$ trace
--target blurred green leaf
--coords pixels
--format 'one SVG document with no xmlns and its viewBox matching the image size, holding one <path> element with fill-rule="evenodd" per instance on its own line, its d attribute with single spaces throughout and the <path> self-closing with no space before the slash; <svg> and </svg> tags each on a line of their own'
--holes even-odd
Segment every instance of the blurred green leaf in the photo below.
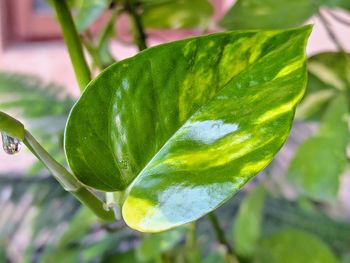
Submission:
<svg viewBox="0 0 350 263">
<path fill-rule="evenodd" d="M 322 0 L 325 4 L 326 5 L 329 7 L 334 8 L 342 8 L 350 11 L 350 1 L 348 0 Z"/>
<path fill-rule="evenodd" d="M 71 106 L 73 105 L 74 101 L 66 92 L 62 87 L 52 84 L 45 84 L 36 77 L 10 73 L 0 72 L 0 109 L 5 110 L 10 112 L 14 111 L 21 114 L 27 119 L 41 118 L 47 116 L 55 116 L 68 115 Z"/>
<path fill-rule="evenodd" d="M 350 254 L 346 254 L 348 255 L 344 255 L 342 258 L 340 263 L 350 263 Z"/>
<path fill-rule="evenodd" d="M 297 107 L 296 118 L 300 120 L 311 120 L 320 121 L 329 102 L 339 91 L 350 90 L 350 55 L 342 52 L 326 52 L 315 55 L 308 60 L 308 65 L 309 73 L 308 84 L 305 95 L 299 106 Z"/>
<path fill-rule="evenodd" d="M 128 229 L 123 229 L 125 230 L 120 230 L 114 233 L 107 233 L 97 240 L 93 240 L 97 238 L 93 233 L 89 236 L 85 237 L 80 247 L 81 253 L 80 259 L 84 262 L 96 262 L 101 259 L 102 259 L 103 255 L 110 253 L 110 251 L 118 251 L 118 247 L 121 242 L 125 242 L 128 238 L 129 233 Z M 128 247 L 131 247 L 130 243 Z"/>
<path fill-rule="evenodd" d="M 234 220 L 233 231 L 233 237 L 235 250 L 237 254 L 245 258 L 251 258 L 254 254 L 256 249 L 256 245 L 260 237 L 261 233 L 261 227 L 263 216 L 263 212 L 265 196 L 265 191 L 262 186 L 258 186 L 252 191 L 248 194 L 241 204 L 237 215 Z"/>
<path fill-rule="evenodd" d="M 339 178 L 344 171 L 346 164 L 346 148 L 348 140 L 348 128 L 347 124 L 348 110 L 348 103 L 345 95 L 339 94 L 330 104 L 327 109 L 320 128 L 316 135 L 303 143 L 299 148 L 290 164 L 288 171 L 288 178 L 297 188 L 301 194 L 317 201 L 327 201 L 331 202 L 335 201 L 339 186 Z"/>
<path fill-rule="evenodd" d="M 104 29 L 100 34 L 98 39 L 97 48 L 97 52 L 99 57 L 100 63 L 101 64 L 103 68 L 105 68 L 110 65 L 116 61 L 113 57 L 110 50 L 109 45 L 109 43 L 111 39 L 115 34 L 115 30 L 114 26 L 115 20 L 117 13 L 116 13 L 111 16 L 111 17 Z"/>
<path fill-rule="evenodd" d="M 210 18 L 213 12 L 213 9 L 210 3 L 206 0 L 190 0 L 192 1 L 184 0 L 140 0 L 143 7 L 142 19 L 143 23 L 146 28 L 198 28 L 196 27 L 204 28 L 208 26 Z"/>
<path fill-rule="evenodd" d="M 277 232 L 262 240 L 259 244 L 257 252 L 254 258 L 254 263 L 329 263 L 337 263 L 337 259 L 329 247 L 315 236 L 303 231 L 295 229 L 286 229 Z"/>
<path fill-rule="evenodd" d="M 227 263 L 227 257 L 224 251 L 219 250 L 217 251 L 212 253 L 204 259 L 202 263 Z"/>
<path fill-rule="evenodd" d="M 101 262 L 102 263 L 135 263 L 139 262 L 138 258 L 137 258 L 135 250 L 131 250 L 123 253 L 116 253 L 105 257 Z"/>
<path fill-rule="evenodd" d="M 350 11 L 350 1 L 346 0 L 340 0 L 340 4 L 339 2 L 338 7 L 344 8 L 345 9 L 349 11 Z"/>
<path fill-rule="evenodd" d="M 227 29 L 262 29 L 285 28 L 301 25 L 306 20 L 318 11 L 320 4 L 318 1 L 306 0 L 292 0 L 294 1 L 286 0 L 238 0 L 227 13 L 220 22 L 221 26 Z"/>
<path fill-rule="evenodd" d="M 277 231 L 286 228 L 297 228 L 308 232 L 320 238 L 324 241 L 338 254 L 342 254 L 348 251 L 350 242 L 350 223 L 345 220 L 341 220 L 332 218 L 323 211 L 318 208 L 320 207 L 314 204 L 316 209 L 305 209 L 300 207 L 300 202 L 292 201 L 292 202 L 285 199 L 277 198 L 273 198 L 267 195 L 264 208 L 264 218 L 262 232 L 262 236 L 266 237 Z"/>
<path fill-rule="evenodd" d="M 186 230 L 184 227 L 179 227 L 172 230 L 167 231 L 158 233 L 150 234 L 146 234 L 142 237 L 141 242 L 137 250 L 137 255 L 139 260 L 144 261 L 148 261 L 157 258 L 161 254 L 170 250 L 174 248 L 184 237 Z"/>
<path fill-rule="evenodd" d="M 74 17 L 75 19 L 76 26 L 78 31 L 81 32 L 87 29 L 103 12 L 109 5 L 111 1 L 109 0 L 75 0 L 75 1 L 71 3 L 71 4 L 76 13 Z"/>
<path fill-rule="evenodd" d="M 114 233 L 106 233 L 102 231 L 97 235 L 92 231 L 90 236 L 90 231 L 99 229 L 100 225 L 98 224 L 100 221 L 90 210 L 85 207 L 81 207 L 76 213 L 68 225 L 68 226 L 64 232 L 60 234 L 59 239 L 45 250 L 41 259 L 41 262 L 55 262 L 58 255 L 64 255 L 65 253 L 69 254 L 73 261 L 74 262 L 95 262 L 100 259 L 109 251 L 117 248 L 120 241 L 126 239 L 128 232 L 121 230 Z"/>
<path fill-rule="evenodd" d="M 0 217 L 0 244 L 3 240 L 10 241 L 5 248 L 8 252 L 16 243 L 16 239 L 26 237 L 22 245 L 24 262 L 33 262 L 38 255 L 38 251 L 47 246 L 50 246 L 57 236 L 61 233 L 62 225 L 66 224 L 76 209 L 78 204 L 70 194 L 63 190 L 55 179 L 47 175 L 46 176 L 26 177 L 13 174 L 8 175 L 0 175 L 0 192 L 2 196 L 6 195 L 6 191 L 10 190 L 11 194 L 9 199 L 1 205 L 2 209 Z M 26 205 L 22 202 L 25 201 Z"/>
<path fill-rule="evenodd" d="M 297 108 L 296 115 L 296 120 L 306 121 L 310 120 L 315 121 L 320 121 L 330 100 L 337 94 L 337 91 L 331 88 L 327 85 L 321 81 L 311 73 L 309 71 L 308 81 L 308 85 L 304 97 Z"/>
<path fill-rule="evenodd" d="M 311 73 L 322 82 L 325 87 L 332 88 L 341 91 L 345 90 L 350 89 L 350 54 L 342 52 L 326 52 L 315 55 L 308 60 L 308 68 L 310 73 Z"/>
<path fill-rule="evenodd" d="M 65 159 L 62 140 L 63 132 L 70 109 L 74 103 L 73 98 L 65 91 L 63 87 L 53 84 L 44 84 L 41 80 L 36 77 L 19 74 L 0 72 L 0 110 L 3 110 L 20 118 L 26 126 L 39 140 L 42 145 L 46 148 L 55 159 L 64 163 Z M 33 175 L 38 173 L 44 167 L 40 162 L 36 162 L 29 174 Z"/>
<path fill-rule="evenodd" d="M 48 247 L 45 251 L 42 257 L 41 262 L 45 263 L 54 262 L 59 258 L 65 257 L 66 254 L 68 259 L 65 259 L 65 262 L 77 262 L 80 256 L 81 248 L 76 246 L 72 246 L 73 242 L 77 241 L 81 238 L 86 235 L 88 231 L 94 223 L 98 222 L 97 217 L 88 209 L 82 206 L 75 214 L 65 231 L 61 234 L 60 238 L 56 241 L 54 245 Z"/>
<path fill-rule="evenodd" d="M 92 226 L 92 225 L 97 223 L 99 221 L 98 217 L 93 214 L 89 209 L 84 206 L 82 206 L 76 213 L 70 222 L 68 227 L 64 232 L 60 239 L 59 238 L 58 246 L 61 247 L 67 246 L 68 244 L 73 242 L 85 235 Z"/>
</svg>

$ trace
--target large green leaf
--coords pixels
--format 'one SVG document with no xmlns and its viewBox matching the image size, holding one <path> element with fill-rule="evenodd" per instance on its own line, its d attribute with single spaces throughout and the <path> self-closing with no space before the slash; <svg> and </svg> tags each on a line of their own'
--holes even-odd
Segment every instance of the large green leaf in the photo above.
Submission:
<svg viewBox="0 0 350 263">
<path fill-rule="evenodd" d="M 342 52 L 326 52 L 315 55 L 308 60 L 308 65 L 309 73 L 308 84 L 305 95 L 297 109 L 296 118 L 302 120 L 315 120 L 319 121 L 322 117 L 330 101 L 340 92 L 350 88 L 350 55 Z"/>
<path fill-rule="evenodd" d="M 296 105 L 303 95 L 306 82 L 305 44 L 311 28 L 306 27 L 284 31 L 242 31 L 223 33 L 183 40 L 148 49 L 132 58 L 116 63 L 100 74 L 86 89 L 82 96 L 73 108 L 66 128 L 65 145 L 68 162 L 75 175 L 84 183 L 92 187 L 108 191 L 123 190 L 137 177 L 127 191 L 123 211 L 124 218 L 131 227 L 145 231 L 159 231 L 194 220 L 214 209 L 228 199 L 270 162 L 288 136 Z"/>
<path fill-rule="evenodd" d="M 154 28 L 188 28 L 201 27 L 203 28 L 209 25 L 209 20 L 213 12 L 213 9 L 210 3 L 206 0 L 190 0 L 192 1 L 184 0 L 142 0 L 143 8 L 142 20 L 145 27 Z"/>
<path fill-rule="evenodd" d="M 264 28 L 268 29 L 279 28 L 285 28 L 299 25 L 301 24 L 315 13 L 316 13 L 322 1 L 304 0 L 292 0 L 294 1 L 286 0 L 238 0 L 219 23 L 226 29 L 253 29 Z"/>
<path fill-rule="evenodd" d="M 344 94 L 339 94 L 330 104 L 324 117 L 323 122 L 317 134 L 303 143 L 298 150 L 290 165 L 288 172 L 288 177 L 292 183 L 296 186 L 300 193 L 317 201 L 335 201 L 339 186 L 339 178 L 344 171 L 346 164 L 346 149 L 349 135 L 347 122 L 348 114 L 348 103 Z"/>
<path fill-rule="evenodd" d="M 337 263 L 337 260 L 330 248 L 315 236 L 303 231 L 294 229 L 286 229 L 277 232 L 261 241 L 257 252 L 255 256 L 254 263 L 322 263 Z"/>
<path fill-rule="evenodd" d="M 247 258 L 251 258 L 254 254 L 258 240 L 260 239 L 262 219 L 263 219 L 263 212 L 265 197 L 265 192 L 262 186 L 255 188 L 251 193 L 250 192 L 247 196 L 243 201 L 240 206 L 238 214 L 235 219 L 234 223 L 233 232 L 234 245 L 236 253 L 242 257 Z"/>
</svg>

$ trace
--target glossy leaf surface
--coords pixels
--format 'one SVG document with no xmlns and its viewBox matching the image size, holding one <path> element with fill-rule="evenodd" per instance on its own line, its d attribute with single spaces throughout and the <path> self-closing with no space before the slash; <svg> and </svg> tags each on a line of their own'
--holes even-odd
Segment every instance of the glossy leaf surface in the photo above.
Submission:
<svg viewBox="0 0 350 263">
<path fill-rule="evenodd" d="M 227 13 L 221 21 L 220 24 L 227 29 L 262 29 L 285 28 L 293 26 L 297 26 L 301 24 L 315 13 L 316 13 L 322 1 L 302 0 L 295 0 L 291 1 L 287 0 L 238 0 Z"/>
<path fill-rule="evenodd" d="M 190 0 L 192 1 L 184 0 L 142 0 L 143 7 L 144 11 L 142 15 L 142 20 L 145 27 L 150 28 L 190 28 L 199 27 L 203 28 L 207 26 L 213 11 L 211 4 L 206 0 Z"/>
<path fill-rule="evenodd" d="M 262 240 L 258 246 L 259 248 L 255 256 L 254 263 L 321 263 L 336 263 L 338 262 L 335 256 L 328 246 L 316 237 L 306 232 L 294 229 L 284 229 L 286 230 L 281 230 Z"/>
<path fill-rule="evenodd" d="M 236 253 L 242 257 L 246 258 L 250 258 L 254 255 L 257 243 L 260 238 L 264 204 L 265 198 L 265 190 L 260 186 L 255 189 L 249 193 L 240 205 L 238 214 L 235 218 L 233 230 L 233 235 L 234 245 Z"/>
<path fill-rule="evenodd" d="M 310 26 L 286 31 L 241 31 L 217 34 L 178 41 L 149 49 L 131 58 L 115 64 L 102 73 L 87 88 L 73 109 L 66 128 L 65 147 L 68 161 L 76 176 L 84 183 L 95 188 L 111 191 L 124 189 L 138 176 L 126 193 L 126 200 L 122 208 L 124 218 L 131 227 L 144 231 L 161 231 L 194 220 L 214 209 L 228 199 L 270 162 L 288 136 L 296 105 L 303 95 L 306 82 L 305 46 Z"/>
<path fill-rule="evenodd" d="M 347 122 L 348 114 L 348 103 L 344 94 L 340 94 L 331 102 L 326 112 L 320 128 L 317 134 L 303 143 L 299 148 L 295 156 L 290 165 L 288 172 L 288 177 L 298 189 L 301 194 L 317 201 L 335 201 L 339 186 L 339 178 L 345 169 L 346 163 L 346 149 L 349 135 Z"/>
</svg>

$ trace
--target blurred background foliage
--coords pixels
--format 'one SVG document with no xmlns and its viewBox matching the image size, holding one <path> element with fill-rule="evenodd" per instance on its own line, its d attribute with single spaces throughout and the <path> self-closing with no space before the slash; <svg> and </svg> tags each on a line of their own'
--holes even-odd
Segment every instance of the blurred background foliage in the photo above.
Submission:
<svg viewBox="0 0 350 263">
<path fill-rule="evenodd" d="M 58 184 L 38 162 L 21 174 L 0 174 L 0 262 L 17 262 L 18 254 L 16 250 L 18 242 L 24 242 L 25 246 L 19 262 L 81 262 L 126 263 L 141 262 L 218 263 L 222 262 L 263 263 L 317 263 L 350 262 L 350 218 L 346 215 L 338 198 L 341 178 L 349 169 L 347 150 L 349 133 L 348 122 L 350 91 L 350 56 L 338 41 L 324 14 L 350 26 L 350 21 L 340 17 L 334 12 L 334 7 L 350 11 L 350 0 L 238 0 L 218 22 L 213 21 L 213 7 L 208 0 L 68 0 L 76 25 L 96 73 L 114 62 L 109 43 L 113 38 L 120 38 L 115 26 L 117 18 L 126 13 L 130 21 L 130 33 L 136 37 L 143 33 L 147 43 L 147 31 L 155 29 L 196 29 L 199 35 L 215 30 L 284 28 L 301 25 L 314 14 L 320 18 L 330 37 L 338 47 L 338 51 L 317 54 L 309 59 L 309 82 L 305 96 L 296 112 L 296 120 L 290 139 L 274 161 L 242 191 L 214 213 L 193 223 L 165 232 L 153 234 L 142 234 L 128 228 L 122 220 L 108 224 L 101 222 L 88 210 L 80 205 L 67 193 Z M 66 93 L 63 88 L 53 84 L 45 85 L 35 77 L 0 72 L 0 108 L 21 117 L 48 151 L 61 163 L 65 162 L 62 144 L 65 122 L 75 99 Z M 90 27 L 101 15 L 108 18 L 99 33 L 92 33 Z M 124 8 L 128 4 L 136 5 L 136 14 Z"/>
</svg>

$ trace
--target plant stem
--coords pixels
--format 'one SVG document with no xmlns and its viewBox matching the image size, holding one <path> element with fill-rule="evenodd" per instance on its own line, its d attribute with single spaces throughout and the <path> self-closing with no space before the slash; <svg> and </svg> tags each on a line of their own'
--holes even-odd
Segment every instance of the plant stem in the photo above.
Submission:
<svg viewBox="0 0 350 263">
<path fill-rule="evenodd" d="M 188 226 L 186 241 L 186 248 L 187 252 L 186 254 L 187 262 L 189 263 L 193 263 L 200 262 L 200 256 L 199 251 L 197 245 L 196 239 L 197 233 L 196 235 L 197 230 L 196 227 L 196 223 L 195 221 L 191 223 Z"/>
<path fill-rule="evenodd" d="M 81 185 L 74 176 L 67 171 L 64 167 L 51 157 L 51 156 L 37 141 L 26 129 L 25 131 L 25 137 L 23 142 L 28 148 L 47 168 L 52 174 L 56 178 L 66 191 L 73 192 L 79 189 Z"/>
<path fill-rule="evenodd" d="M 144 30 L 142 23 L 141 18 L 137 11 L 134 0 L 125 0 L 125 8 L 128 13 L 133 21 L 136 30 L 135 35 L 135 41 L 140 51 L 147 49 L 147 43 L 146 45 L 147 36 Z"/>
<path fill-rule="evenodd" d="M 24 144 L 28 147 L 31 152 L 43 163 L 52 174 L 63 187 L 67 191 L 71 193 L 82 203 L 88 207 L 98 216 L 102 219 L 108 221 L 114 220 L 114 213 L 110 210 L 108 211 L 104 209 L 104 203 L 100 199 L 87 189 L 70 173 L 60 164 L 55 160 L 52 157 L 37 141 L 26 129 L 25 131 Z"/>
<path fill-rule="evenodd" d="M 322 13 L 321 10 L 318 14 L 318 16 L 326 31 L 328 35 L 336 46 L 339 51 L 344 51 L 344 49 L 342 45 L 335 34 L 331 28 L 329 23 L 327 19 Z"/>
<path fill-rule="evenodd" d="M 209 221 L 210 221 L 213 228 L 216 234 L 218 240 L 220 244 L 222 244 L 226 249 L 228 254 L 227 261 L 231 263 L 239 263 L 239 262 L 243 263 L 247 262 L 245 260 L 237 256 L 234 251 L 232 247 L 225 237 L 225 234 L 221 227 L 218 219 L 214 212 L 212 212 L 208 214 Z"/>
<path fill-rule="evenodd" d="M 76 192 L 72 192 L 73 195 L 83 204 L 89 208 L 96 215 L 100 218 L 105 221 L 113 221 L 115 220 L 115 216 L 113 210 L 106 210 L 103 202 L 94 194 L 84 187 L 80 187 Z"/>
<path fill-rule="evenodd" d="M 332 18 L 338 22 L 343 24 L 347 26 L 350 26 L 350 20 L 347 20 L 343 18 L 337 14 L 333 12 L 330 10 L 329 9 L 327 13 L 332 17 Z"/>
<path fill-rule="evenodd" d="M 76 77 L 78 84 L 82 92 L 91 79 L 91 75 L 89 67 L 84 56 L 83 49 L 79 36 L 69 9 L 67 5 L 66 0 L 52 0 L 55 11 L 62 30 L 64 40 L 67 46 Z"/>
<path fill-rule="evenodd" d="M 225 236 L 224 231 L 222 230 L 217 217 L 214 212 L 212 212 L 208 214 L 208 217 L 215 232 L 219 243 L 226 247 L 228 253 L 230 254 L 234 254 L 231 246 L 227 240 Z"/>
</svg>

